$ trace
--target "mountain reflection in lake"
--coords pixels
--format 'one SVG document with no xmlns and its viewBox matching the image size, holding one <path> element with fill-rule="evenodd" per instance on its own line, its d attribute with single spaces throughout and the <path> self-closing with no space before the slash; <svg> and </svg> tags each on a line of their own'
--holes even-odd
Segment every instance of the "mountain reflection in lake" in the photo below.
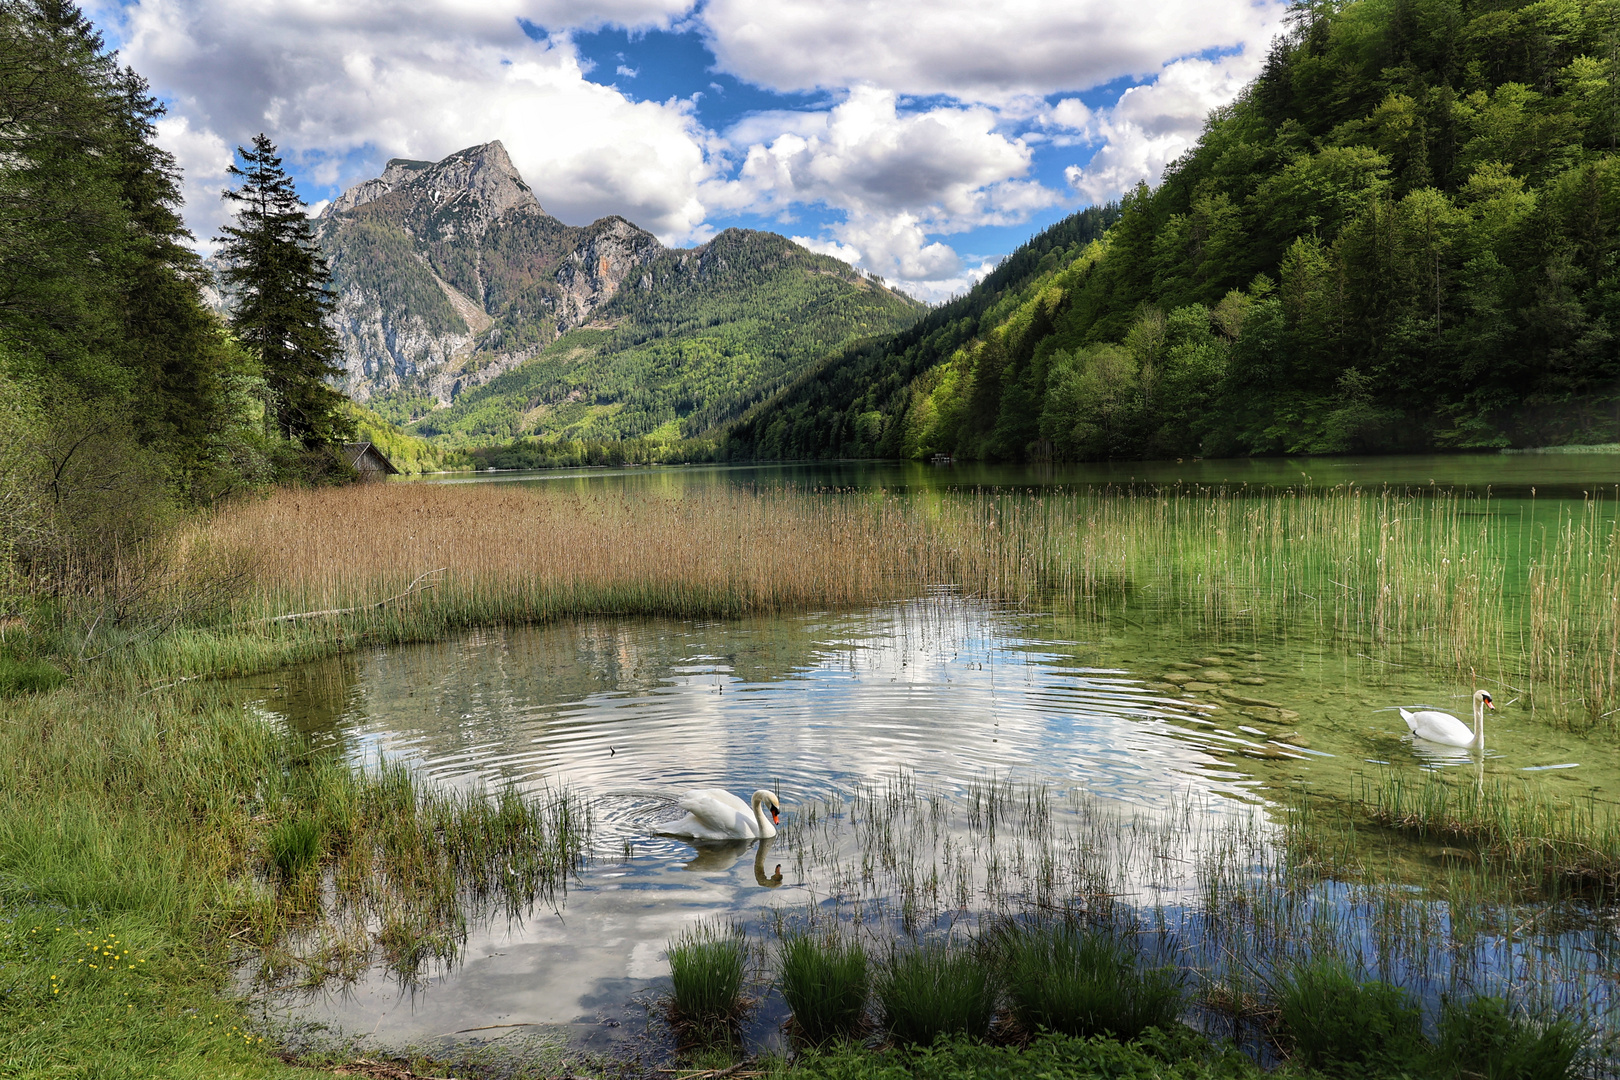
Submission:
<svg viewBox="0 0 1620 1080">
<path fill-rule="evenodd" d="M 1254 898 L 1255 881 L 1277 871 L 1275 802 L 1291 790 L 1349 793 L 1383 761 L 1402 769 L 1479 769 L 1479 758 L 1415 750 L 1392 703 L 1449 703 L 1450 685 L 1303 645 L 1291 651 L 1212 643 L 1006 611 L 944 595 L 879 611 L 704 623 L 591 617 L 535 628 L 470 633 L 438 643 L 362 652 L 243 682 L 257 707 L 360 764 L 400 759 L 441 784 L 568 788 L 592 803 L 596 857 L 557 909 L 474 921 L 459 962 L 407 985 L 378 969 L 351 985 L 278 1001 L 287 1012 L 396 1045 L 498 1024 L 564 1025 L 593 1046 L 644 1027 L 645 1011 L 631 1000 L 666 976 L 665 943 L 693 921 L 718 915 L 753 921 L 762 906 L 791 915 L 859 919 L 876 935 L 970 926 L 985 911 L 1119 902 L 1204 935 L 1193 947 L 1212 965 L 1242 963 L 1214 928 L 1213 905 Z M 1441 989 L 1463 978 L 1496 987 L 1489 972 L 1445 954 L 1449 915 L 1402 892 L 1373 894 L 1329 883 L 1277 918 L 1337 928 L 1374 960 L 1392 945 L 1371 928 L 1392 903 L 1423 911 L 1435 955 L 1402 960 L 1416 981 Z M 1580 767 L 1532 774 L 1563 793 L 1615 792 L 1616 751 L 1534 724 L 1503 708 L 1484 767 L 1496 774 L 1578 763 Z M 695 847 L 653 834 L 685 790 L 719 785 L 742 795 L 771 787 L 784 803 L 783 835 L 771 842 Z M 1555 999 L 1577 997 L 1607 1009 L 1607 950 L 1584 928 L 1545 940 L 1584 960 L 1548 982 L 1525 943 L 1474 927 L 1471 948 L 1505 979 L 1538 977 Z M 1245 713 L 1231 698 L 1162 681 L 1187 668 L 1235 675 L 1260 704 Z M 755 1040 L 771 1041 L 780 1006 L 754 1031 Z"/>
</svg>

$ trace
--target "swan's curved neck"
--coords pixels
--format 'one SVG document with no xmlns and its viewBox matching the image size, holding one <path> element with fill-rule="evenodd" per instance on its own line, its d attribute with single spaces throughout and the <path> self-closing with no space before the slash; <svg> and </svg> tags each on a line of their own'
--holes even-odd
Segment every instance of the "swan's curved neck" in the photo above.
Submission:
<svg viewBox="0 0 1620 1080">
<path fill-rule="evenodd" d="M 1485 705 L 1484 700 L 1476 696 L 1473 703 L 1474 713 L 1474 745 L 1483 751 L 1484 745 L 1484 732 L 1483 727 L 1484 723 Z"/>
<path fill-rule="evenodd" d="M 763 804 L 766 793 L 762 790 L 756 791 L 750 802 L 756 819 L 757 835 L 762 838 L 774 837 L 776 833 L 776 828 L 767 818 L 763 810 Z"/>
</svg>

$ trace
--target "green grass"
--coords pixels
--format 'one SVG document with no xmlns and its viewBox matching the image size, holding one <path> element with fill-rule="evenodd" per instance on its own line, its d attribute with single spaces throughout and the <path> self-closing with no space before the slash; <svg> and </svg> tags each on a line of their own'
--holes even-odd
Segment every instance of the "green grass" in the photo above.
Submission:
<svg viewBox="0 0 1620 1080">
<path fill-rule="evenodd" d="M 942 1036 L 985 1037 L 996 1008 L 997 988 L 993 973 L 978 949 L 930 942 L 898 948 L 878 971 L 874 986 L 886 1027 L 898 1043 L 927 1046 Z"/>
<path fill-rule="evenodd" d="M 57 688 L 68 679 L 65 673 L 46 661 L 32 658 L 19 658 L 0 651 L 0 698 L 49 691 Z"/>
<path fill-rule="evenodd" d="M 1359 1075 L 1391 1075 L 1413 1070 L 1426 1056 L 1421 1007 L 1406 991 L 1381 981 L 1362 981 L 1342 962 L 1322 957 L 1300 964 L 1285 974 L 1273 991 L 1281 1024 L 1291 1041 L 1293 1054 L 1302 1064 L 1331 1073 L 1355 1073 Z"/>
<path fill-rule="evenodd" d="M 849 1047 L 802 1053 L 790 1065 L 777 1061 L 769 1075 L 780 1080 L 1061 1080 L 1260 1080 L 1264 1077 L 1284 1078 L 1300 1074 L 1292 1067 L 1268 1074 L 1240 1052 L 1214 1046 L 1197 1033 L 1178 1026 L 1172 1032 L 1151 1031 L 1138 1041 L 1127 1043 L 1105 1038 L 1082 1039 L 1052 1034 L 1040 1036 L 1025 1046 L 995 1046 L 961 1037 L 911 1049 L 904 1048 L 879 1054 L 861 1048 Z"/>
<path fill-rule="evenodd" d="M 308 814 L 299 814 L 279 821 L 268 837 L 269 858 L 283 877 L 288 879 L 297 878 L 316 863 L 320 856 L 322 839 L 319 822 Z"/>
<path fill-rule="evenodd" d="M 1443 1071 L 1449 1068 L 1459 1077 L 1481 1077 L 1485 1080 L 1563 1080 L 1574 1075 L 1581 1058 L 1582 1040 L 1580 1032 L 1564 1018 L 1538 1023 L 1514 1013 L 1503 999 L 1491 997 L 1477 997 L 1460 1004 L 1447 1002 L 1441 1013 L 1435 1059 Z"/>
<path fill-rule="evenodd" d="M 1365 812 L 1375 823 L 1416 837 L 1470 845 L 1512 878 L 1530 884 L 1611 892 L 1620 885 L 1620 819 L 1592 799 L 1563 803 L 1531 784 L 1503 780 L 1452 782 L 1431 771 L 1415 782 L 1394 773 L 1386 773 L 1375 783 L 1369 783 L 1354 809 Z"/>
<path fill-rule="evenodd" d="M 9 1077 L 158 1077 L 209 1080 L 216 1077 L 281 1078 L 309 1075 L 288 1067 L 272 1055 L 273 1043 L 250 1025 L 238 1004 L 229 998 L 225 974 L 191 936 L 153 923 L 144 910 L 98 916 L 53 904 L 6 901 L 0 909 L 0 1074 Z"/>
<path fill-rule="evenodd" d="M 780 982 L 783 995 L 792 1011 L 798 1034 L 812 1045 L 857 1034 L 864 1023 L 870 987 L 869 963 L 865 951 L 857 944 L 841 940 L 835 936 L 800 933 L 784 937 L 780 951 Z"/>
<path fill-rule="evenodd" d="M 1111 930 L 1089 930 L 1067 922 L 1025 922 L 1003 924 L 994 937 L 1010 1012 L 1027 1032 L 1046 1030 L 1079 1037 L 1107 1034 L 1126 1041 L 1139 1037 L 1150 1027 L 1166 1028 L 1179 1019 L 1183 1003 L 1183 976 L 1171 967 L 1144 967 L 1138 945 Z"/>
<path fill-rule="evenodd" d="M 743 1009 L 742 989 L 747 948 L 745 936 L 728 926 L 706 921 L 683 933 L 668 948 L 672 985 L 670 1004 L 677 1021 L 692 1030 L 723 1030 L 736 1021 Z"/>
</svg>

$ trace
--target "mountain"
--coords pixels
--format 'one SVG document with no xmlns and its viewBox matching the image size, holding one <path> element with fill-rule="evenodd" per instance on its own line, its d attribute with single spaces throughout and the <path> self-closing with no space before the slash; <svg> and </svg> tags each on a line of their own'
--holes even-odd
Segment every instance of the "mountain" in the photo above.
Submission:
<svg viewBox="0 0 1620 1080">
<path fill-rule="evenodd" d="M 1167 170 L 1160 187 L 1130 192 L 1107 236 L 1004 296 L 942 363 L 917 366 L 918 353 L 886 345 L 873 356 L 850 354 L 751 414 L 732 432 L 734 455 L 842 454 L 851 443 L 815 417 L 855 417 L 887 453 L 1009 459 L 1136 457 L 1442 449 L 1620 440 L 1620 61 L 1610 8 L 1555 0 L 1482 4 L 1466 0 L 1359 0 L 1296 6 L 1288 34 L 1274 43 L 1260 77 L 1231 104 L 1213 113 L 1198 144 Z"/>
<path fill-rule="evenodd" d="M 530 435 L 608 438 L 693 434 L 733 417 L 785 384 L 807 364 L 853 338 L 891 333 L 917 319 L 924 307 L 836 260 L 819 256 L 775 234 L 729 229 L 697 249 L 667 250 L 653 235 L 616 216 L 575 228 L 548 215 L 497 141 L 429 162 L 394 159 L 379 177 L 354 186 L 326 208 L 317 220 L 317 236 L 331 263 L 350 394 L 392 421 L 415 421 L 415 432 L 466 446 Z"/>
</svg>

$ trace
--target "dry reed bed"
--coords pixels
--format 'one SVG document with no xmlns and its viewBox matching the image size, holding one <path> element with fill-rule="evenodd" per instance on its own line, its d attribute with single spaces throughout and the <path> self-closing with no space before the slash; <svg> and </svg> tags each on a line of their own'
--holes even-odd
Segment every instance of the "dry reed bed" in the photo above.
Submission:
<svg viewBox="0 0 1620 1080">
<path fill-rule="evenodd" d="M 1183 619 L 1194 633 L 1256 636 L 1302 626 L 1323 637 L 1411 647 L 1459 675 L 1562 688 L 1593 721 L 1612 714 L 1620 697 L 1620 534 L 1611 508 L 1593 499 L 1569 510 L 1554 529 L 1532 529 L 1493 514 L 1489 501 L 1349 488 L 1286 491 L 1262 496 L 1202 489 L 1131 492 L 882 494 L 712 489 L 684 496 L 471 484 L 400 485 L 294 492 L 236 506 L 196 534 L 210 551 L 246 549 L 259 560 L 259 586 L 237 618 L 374 603 L 401 593 L 422 574 L 444 568 L 433 591 L 410 595 L 399 609 L 458 624 L 524 621 L 582 612 L 711 616 L 860 606 L 917 596 L 942 586 L 991 600 L 1112 616 L 1127 612 Z"/>
</svg>

